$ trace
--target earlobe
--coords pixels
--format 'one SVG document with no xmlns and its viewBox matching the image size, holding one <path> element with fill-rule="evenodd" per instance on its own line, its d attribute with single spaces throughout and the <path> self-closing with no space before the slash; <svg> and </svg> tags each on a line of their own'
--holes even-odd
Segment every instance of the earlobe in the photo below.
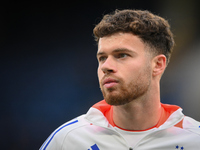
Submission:
<svg viewBox="0 0 200 150">
<path fill-rule="evenodd" d="M 154 57 L 153 62 L 154 66 L 153 64 L 153 76 L 162 75 L 163 74 L 166 67 L 166 56 L 162 54 L 160 55 L 156 55 L 158 56 Z"/>
</svg>

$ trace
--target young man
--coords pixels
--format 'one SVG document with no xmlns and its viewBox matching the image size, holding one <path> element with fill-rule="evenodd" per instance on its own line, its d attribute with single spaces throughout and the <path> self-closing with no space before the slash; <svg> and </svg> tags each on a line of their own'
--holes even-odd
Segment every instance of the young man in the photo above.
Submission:
<svg viewBox="0 0 200 150">
<path fill-rule="evenodd" d="M 170 58 L 174 43 L 173 36 L 170 30 L 170 26 L 166 20 L 147 11 L 133 10 L 125 10 L 119 11 L 117 10 L 112 14 L 105 15 L 101 21 L 94 29 L 94 33 L 98 46 L 97 58 L 99 63 L 98 72 L 99 84 L 105 100 L 99 102 L 90 108 L 86 114 L 79 117 L 66 123 L 53 132 L 42 146 L 40 150 L 78 150 L 82 149 L 87 150 L 153 150 L 187 150 L 185 149 L 195 150 L 200 149 L 200 123 L 189 117 L 183 115 L 180 107 L 173 105 L 168 105 L 160 103 L 160 79 L 165 70 Z"/>
</svg>

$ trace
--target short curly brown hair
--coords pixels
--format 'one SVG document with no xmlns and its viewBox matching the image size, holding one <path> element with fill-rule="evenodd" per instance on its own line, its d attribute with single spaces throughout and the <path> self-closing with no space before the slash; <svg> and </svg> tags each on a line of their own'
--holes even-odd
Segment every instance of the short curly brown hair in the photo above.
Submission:
<svg viewBox="0 0 200 150">
<path fill-rule="evenodd" d="M 115 10 L 113 13 L 105 15 L 98 25 L 96 25 L 93 31 L 95 39 L 98 42 L 100 38 L 113 34 L 117 32 L 128 32 L 132 33 L 142 39 L 142 41 L 153 49 L 155 54 L 163 54 L 165 55 L 167 59 L 167 63 L 168 63 L 173 49 L 174 44 L 174 40 L 172 32 L 170 30 L 170 26 L 167 20 L 159 16 L 155 15 L 150 12 L 146 10 L 131 10 L 127 9 L 129 10 Z"/>
</svg>

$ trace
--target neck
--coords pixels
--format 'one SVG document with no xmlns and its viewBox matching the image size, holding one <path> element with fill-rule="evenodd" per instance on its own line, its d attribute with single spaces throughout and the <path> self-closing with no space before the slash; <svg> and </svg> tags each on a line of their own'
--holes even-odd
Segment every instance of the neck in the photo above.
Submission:
<svg viewBox="0 0 200 150">
<path fill-rule="evenodd" d="M 154 88 L 154 92 L 149 92 L 137 99 L 135 99 L 131 102 L 127 104 L 118 106 L 113 106 L 113 117 L 114 123 L 119 127 L 128 130 L 146 130 L 151 128 L 155 126 L 158 122 L 160 118 L 161 114 L 160 96 L 160 92 L 158 87 L 156 91 Z"/>
</svg>

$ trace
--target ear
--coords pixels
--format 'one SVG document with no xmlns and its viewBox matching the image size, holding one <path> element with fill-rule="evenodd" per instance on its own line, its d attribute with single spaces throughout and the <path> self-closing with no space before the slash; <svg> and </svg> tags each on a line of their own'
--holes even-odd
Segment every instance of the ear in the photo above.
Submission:
<svg viewBox="0 0 200 150">
<path fill-rule="evenodd" d="M 158 55 L 157 56 L 153 58 L 153 75 L 154 77 L 159 75 L 162 76 L 162 74 L 163 74 L 166 67 L 166 56 L 162 54 Z"/>
</svg>

